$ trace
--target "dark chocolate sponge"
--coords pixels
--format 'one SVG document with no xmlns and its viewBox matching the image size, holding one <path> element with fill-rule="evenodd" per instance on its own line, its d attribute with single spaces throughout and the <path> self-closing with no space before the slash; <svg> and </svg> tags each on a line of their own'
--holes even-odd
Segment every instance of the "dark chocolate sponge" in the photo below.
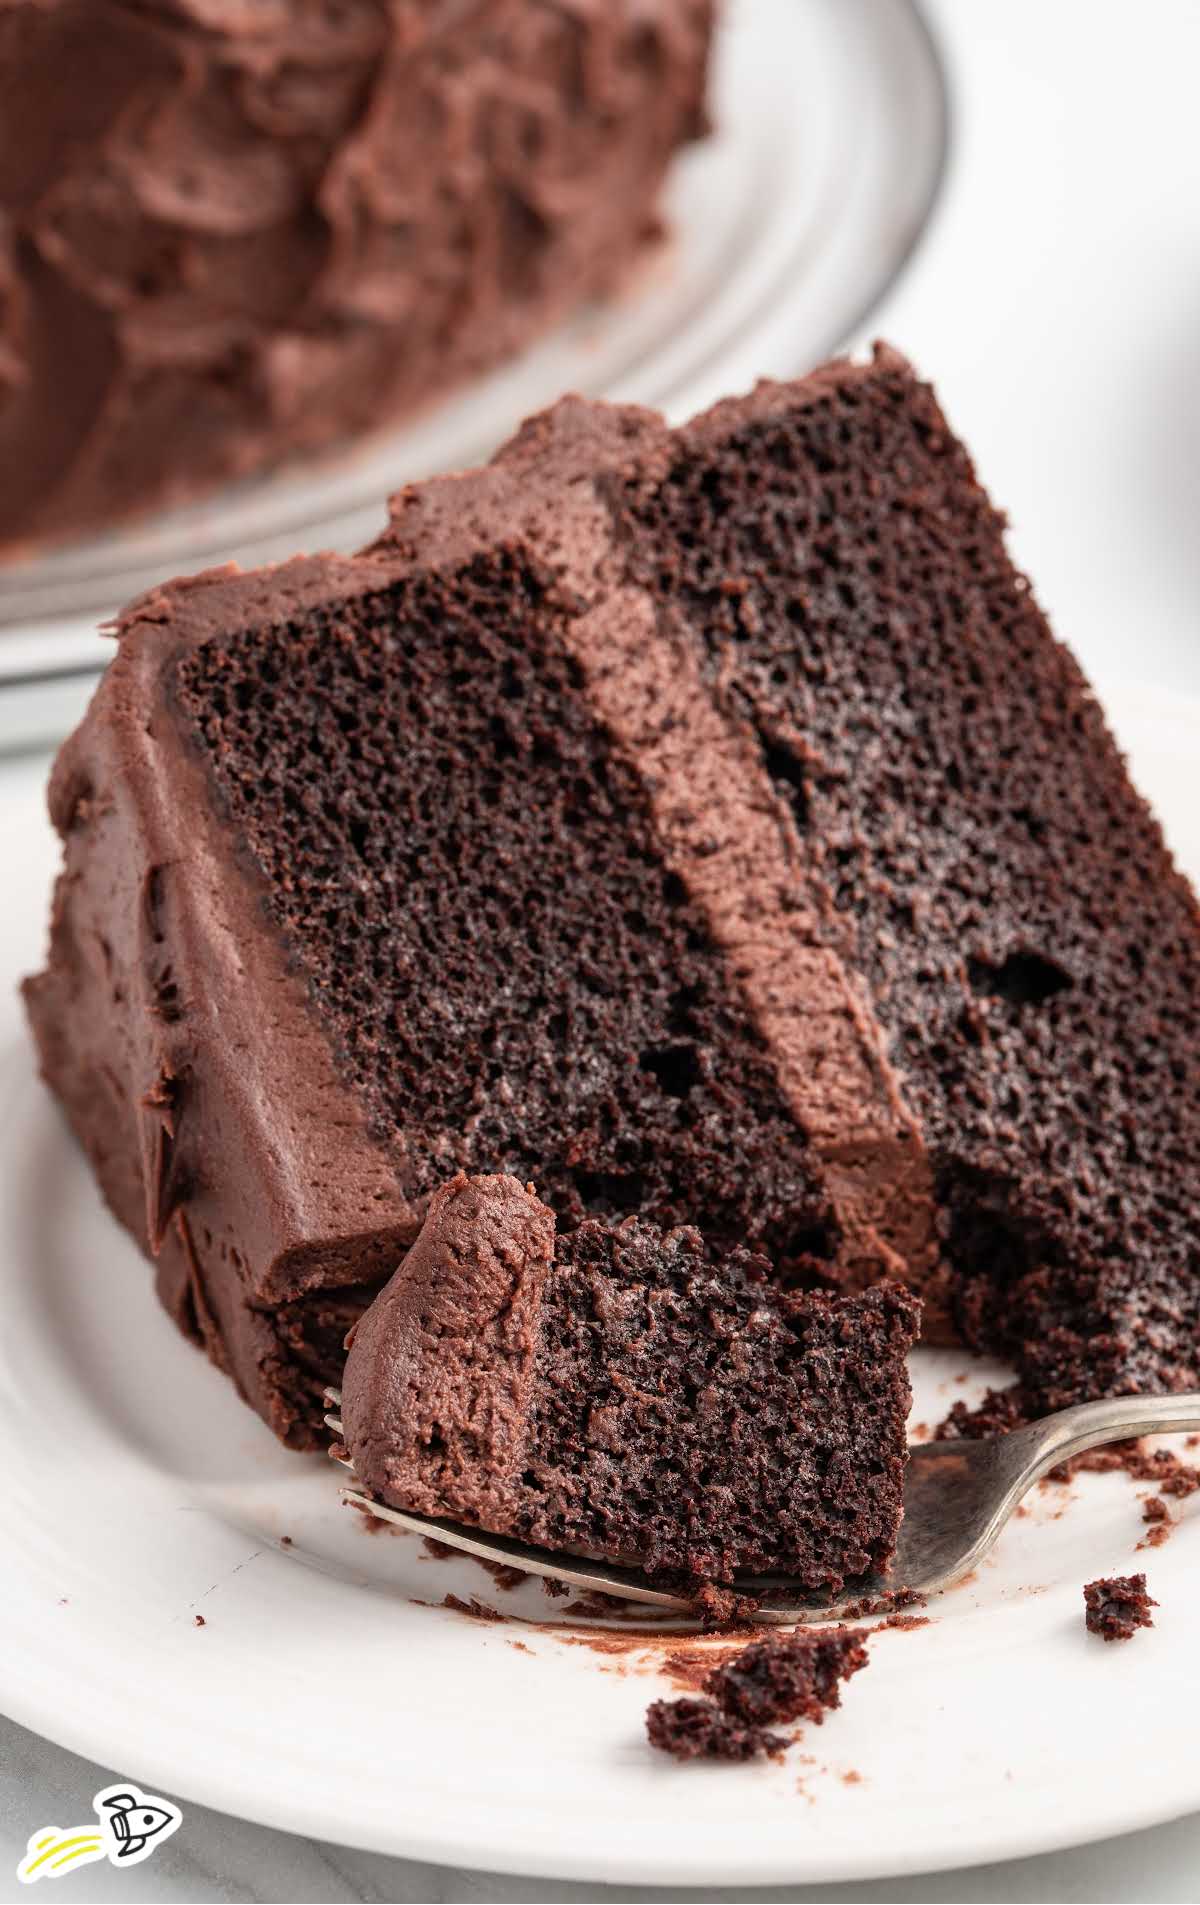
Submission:
<svg viewBox="0 0 1200 1905">
<path fill-rule="evenodd" d="M 647 1734 L 651 1745 L 684 1761 L 701 1758 L 743 1760 L 781 1751 L 789 1741 L 766 1728 L 803 1719 L 820 1724 L 827 1713 L 840 1705 L 840 1684 L 869 1663 L 863 1635 L 847 1628 L 826 1632 L 801 1629 L 785 1637 L 769 1637 L 746 1648 L 708 1677 L 704 1688 L 708 1698 L 653 1702 L 646 1713 Z"/>
<path fill-rule="evenodd" d="M 651 1746 L 684 1762 L 701 1759 L 741 1762 L 783 1752 L 789 1743 L 786 1738 L 758 1727 L 744 1725 L 732 1719 L 711 1702 L 692 1698 L 652 1702 L 646 1713 L 647 1736 Z"/>
<path fill-rule="evenodd" d="M 1101 1578 L 1084 1586 L 1085 1618 L 1088 1631 L 1099 1636 L 1106 1642 L 1130 1639 L 1139 1628 L 1153 1626 L 1153 1618 L 1149 1610 L 1158 1604 L 1146 1592 L 1146 1574 L 1140 1573 L 1132 1576 Z"/>
<path fill-rule="evenodd" d="M 757 741 L 764 767 L 791 808 L 811 876 L 829 895 L 840 942 L 866 986 L 931 1155 L 953 1323 L 970 1344 L 1013 1357 L 1043 1411 L 1106 1392 L 1193 1385 L 1200 1379 L 1200 948 L 1196 902 L 1136 792 L 1073 656 L 1052 638 L 1025 579 L 1012 569 L 996 513 L 928 390 L 893 364 L 860 381 L 845 378 L 806 406 L 722 407 L 653 479 L 622 489 L 623 522 L 643 584 L 690 629 L 715 698 Z"/>
<path fill-rule="evenodd" d="M 430 573 L 302 619 L 285 636 L 270 626 L 245 631 L 235 648 L 206 642 L 180 658 L 172 696 L 215 769 L 217 798 L 267 882 L 274 918 L 301 955 L 316 1002 L 375 1136 L 386 1145 L 402 1130 L 410 1194 L 424 1198 L 459 1165 L 481 1158 L 539 1182 L 564 1217 L 632 1211 L 759 1238 L 787 1261 L 828 1250 L 822 1203 L 806 1150 L 754 1028 L 730 991 L 697 909 L 662 846 L 636 764 L 624 758 L 583 690 L 563 635 L 564 606 L 547 573 L 502 548 L 446 577 Z"/>
<path fill-rule="evenodd" d="M 767 1262 L 743 1250 L 720 1256 L 692 1228 L 663 1233 L 642 1219 L 588 1220 L 556 1237 L 552 1212 L 511 1177 L 459 1178 L 434 1195 L 423 1229 L 404 1262 L 353 1332 L 342 1388 L 343 1435 L 358 1479 L 369 1492 L 395 1507 L 472 1524 L 547 1547 L 594 1554 L 688 1581 L 731 1582 L 738 1571 L 782 1571 L 811 1588 L 833 1588 L 889 1565 L 901 1514 L 909 1388 L 904 1358 L 916 1332 L 918 1306 L 906 1291 L 888 1284 L 853 1299 L 779 1290 Z"/>
<path fill-rule="evenodd" d="M 705 1684 L 705 1691 L 733 1719 L 755 1726 L 785 1723 L 803 1718 L 820 1724 L 825 1713 L 840 1706 L 840 1685 L 868 1664 L 868 1652 L 861 1632 L 841 1628 L 830 1631 L 800 1629 L 782 1638 L 771 1637 L 753 1644 L 712 1672 Z"/>
</svg>

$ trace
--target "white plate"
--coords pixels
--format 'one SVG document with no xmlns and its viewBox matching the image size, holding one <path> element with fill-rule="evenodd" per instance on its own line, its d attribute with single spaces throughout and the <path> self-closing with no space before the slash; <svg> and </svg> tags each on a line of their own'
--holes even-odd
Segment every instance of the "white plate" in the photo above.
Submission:
<svg viewBox="0 0 1200 1905">
<path fill-rule="evenodd" d="M 0 1706 L 18 1721 L 149 1786 L 277 1826 L 414 1858 L 503 1871 L 686 1886 L 845 1879 L 1009 1857 L 1150 1824 L 1200 1805 L 1194 1718 L 1200 1693 L 1200 1496 L 1178 1506 L 1179 1527 L 1164 1548 L 1142 1554 L 1139 1495 L 1124 1476 L 1090 1476 L 1036 1497 L 976 1579 L 933 1605 L 928 1627 L 881 1633 L 843 1708 L 777 1766 L 676 1768 L 652 1755 L 641 1737 L 645 1703 L 667 1689 L 647 1657 L 597 1655 L 534 1586 L 502 1596 L 471 1562 L 434 1563 L 406 1536 L 370 1533 L 336 1501 L 336 1473 L 321 1459 L 287 1455 L 155 1307 L 147 1266 L 102 1211 L 88 1174 L 35 1078 L 11 983 L 39 960 L 56 851 L 41 813 L 42 766 L 0 776 L 8 862 L 0 943 L 0 1524 L 7 1534 L 0 1608 Z M 1110 697 L 1119 731 L 1186 867 L 1200 875 L 1200 808 L 1195 797 L 1200 705 L 1129 687 Z M 1160 1606 L 1154 1630 L 1108 1648 L 1084 1633 L 1080 1585 L 1098 1574 L 1145 1568 Z M 918 1353 L 915 1421 L 934 1421 L 990 1373 L 954 1354 Z M 446 1592 L 478 1597 L 544 1626 L 483 1625 L 439 1606 Z"/>
<path fill-rule="evenodd" d="M 358 547 L 382 527 L 384 497 L 405 480 L 482 461 L 528 415 L 570 390 L 659 406 L 682 418 L 765 375 L 790 375 L 819 360 L 862 323 L 908 257 L 936 196 L 945 160 L 947 113 L 941 70 L 921 15 L 910 0 L 729 0 L 714 73 L 715 136 L 685 156 L 673 174 L 666 207 L 673 241 L 618 305 L 580 317 L 518 361 L 465 391 L 424 419 L 314 466 L 305 464 L 223 492 L 206 502 L 0 572 L 0 682 L 101 665 L 94 624 L 142 587 L 231 558 L 249 564 L 288 556 L 300 549 Z M 0 717 L 12 722 L 19 697 L 15 688 Z M 44 692 L 34 720 L 46 722 Z"/>
</svg>

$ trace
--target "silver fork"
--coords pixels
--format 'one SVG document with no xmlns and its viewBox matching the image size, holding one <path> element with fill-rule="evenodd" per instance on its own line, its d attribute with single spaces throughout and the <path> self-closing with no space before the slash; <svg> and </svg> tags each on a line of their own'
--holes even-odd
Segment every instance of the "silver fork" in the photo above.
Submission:
<svg viewBox="0 0 1200 1905">
<path fill-rule="evenodd" d="M 834 1596 L 808 1592 L 783 1576 L 739 1576 L 736 1590 L 760 1602 L 753 1619 L 778 1625 L 844 1619 L 870 1610 L 870 1602 L 938 1594 L 972 1571 L 992 1547 L 1021 1498 L 1048 1470 L 1094 1447 L 1147 1434 L 1200 1429 L 1200 1393 L 1157 1397 L 1122 1397 L 1073 1407 L 1003 1436 L 922 1444 L 911 1449 L 904 1489 L 904 1515 L 891 1572 L 859 1580 Z M 343 1499 L 388 1522 L 485 1560 L 675 1614 L 693 1611 L 687 1598 L 655 1587 L 636 1569 L 572 1557 L 458 1524 L 394 1509 L 355 1487 L 342 1487 Z M 341 1438 L 340 1390 L 328 1388 L 326 1424 Z M 349 1459 L 336 1458 L 354 1474 Z"/>
</svg>

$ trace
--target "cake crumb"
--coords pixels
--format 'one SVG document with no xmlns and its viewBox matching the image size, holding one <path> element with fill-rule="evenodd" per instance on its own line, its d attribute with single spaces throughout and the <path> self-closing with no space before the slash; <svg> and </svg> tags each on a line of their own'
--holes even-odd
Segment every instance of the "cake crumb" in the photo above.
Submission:
<svg viewBox="0 0 1200 1905">
<path fill-rule="evenodd" d="M 526 1571 L 483 1555 L 473 1555 L 431 1536 L 422 1537 L 423 1558 L 440 1562 L 451 1561 L 471 1562 L 486 1572 L 501 1590 L 507 1592 L 523 1585 L 530 1577 Z"/>
<path fill-rule="evenodd" d="M 1007 1433 L 1026 1424 L 1030 1419 L 1028 1400 L 1024 1387 L 1019 1383 L 1002 1390 L 990 1388 L 973 1408 L 961 1399 L 955 1402 L 944 1419 L 934 1429 L 934 1440 L 941 1441 L 963 1438 L 976 1439 Z"/>
<path fill-rule="evenodd" d="M 671 1701 L 660 1700 L 651 1704 L 646 1715 L 646 1731 L 651 1746 L 684 1762 L 700 1759 L 716 1759 L 737 1762 L 782 1753 L 788 1744 L 786 1739 L 757 1726 L 740 1724 L 724 1713 L 711 1701 L 693 1698 L 682 1698 Z"/>
<path fill-rule="evenodd" d="M 868 1653 L 861 1633 L 845 1627 L 830 1632 L 801 1629 L 790 1635 L 762 1640 L 740 1649 L 707 1673 L 702 1683 L 702 1697 L 653 1702 L 645 1717 L 650 1744 L 683 1760 L 710 1758 L 739 1760 L 782 1751 L 788 1742 L 767 1730 L 770 1725 L 806 1720 L 822 1723 L 825 1713 L 840 1705 L 840 1684 L 868 1663 Z"/>
<path fill-rule="evenodd" d="M 471 1558 L 488 1573 L 498 1588 L 504 1592 L 510 1592 L 522 1586 L 529 1578 L 527 1572 L 511 1565 L 495 1561 L 485 1556 L 472 1556 Z"/>
<path fill-rule="evenodd" d="M 293 1539 L 290 1535 L 284 1534 L 280 1536 L 281 1547 L 291 1547 L 293 1544 Z"/>
<path fill-rule="evenodd" d="M 1156 1549 L 1162 1546 L 1169 1540 L 1175 1525 L 1173 1521 L 1170 1520 L 1151 1526 L 1145 1536 L 1136 1544 L 1138 1552 L 1145 1549 Z"/>
<path fill-rule="evenodd" d="M 563 1610 L 564 1615 L 574 1618 L 591 1621 L 611 1618 L 615 1615 L 624 1618 L 629 1612 L 631 1605 L 628 1601 L 600 1590 L 587 1592 L 578 1598 L 569 1602 Z M 639 1610 L 641 1617 L 644 1618 L 644 1610 Z"/>
<path fill-rule="evenodd" d="M 656 1663 L 657 1671 L 678 1690 L 688 1692 L 703 1692 L 714 1668 L 725 1665 L 741 1652 L 743 1643 L 718 1644 L 702 1641 L 692 1646 L 682 1646 L 667 1653 Z"/>
<path fill-rule="evenodd" d="M 886 1590 L 882 1595 L 865 1597 L 841 1607 L 839 1611 L 843 1623 L 864 1618 L 889 1614 L 896 1610 L 911 1607 L 925 1607 L 927 1603 L 922 1595 L 911 1589 Z"/>
<path fill-rule="evenodd" d="M 1158 1604 L 1147 1595 L 1145 1573 L 1126 1577 L 1104 1577 L 1085 1585 L 1084 1590 L 1086 1626 L 1090 1632 L 1099 1636 L 1105 1641 L 1129 1640 L 1138 1628 L 1154 1626 L 1149 1610 Z"/>
<path fill-rule="evenodd" d="M 801 1630 L 782 1639 L 769 1638 L 751 1645 L 711 1672 L 704 1689 L 730 1717 L 748 1724 L 762 1725 L 806 1719 L 821 1724 L 826 1712 L 840 1706 L 840 1684 L 868 1664 L 868 1653 L 861 1634 L 852 1629 L 838 1629 L 833 1632 Z"/>
<path fill-rule="evenodd" d="M 1186 1498 L 1200 1489 L 1200 1470 L 1181 1463 L 1171 1473 L 1160 1478 L 1159 1483 L 1161 1494 L 1179 1499 Z"/>
<path fill-rule="evenodd" d="M 373 1513 L 370 1507 L 364 1501 L 352 1500 L 347 1504 L 356 1511 L 360 1518 L 360 1525 L 364 1531 L 373 1536 L 383 1533 L 403 1532 L 383 1518 Z"/>
<path fill-rule="evenodd" d="M 759 1606 L 755 1599 L 737 1593 L 733 1590 L 710 1583 L 706 1583 L 696 1591 L 693 1604 L 705 1628 L 711 1630 L 742 1624 L 752 1616 Z"/>
<path fill-rule="evenodd" d="M 446 1594 L 441 1604 L 445 1608 L 462 1614 L 474 1620 L 487 1623 L 503 1623 L 504 1615 L 480 1602 L 473 1596 L 467 1601 L 453 1594 Z"/>
</svg>

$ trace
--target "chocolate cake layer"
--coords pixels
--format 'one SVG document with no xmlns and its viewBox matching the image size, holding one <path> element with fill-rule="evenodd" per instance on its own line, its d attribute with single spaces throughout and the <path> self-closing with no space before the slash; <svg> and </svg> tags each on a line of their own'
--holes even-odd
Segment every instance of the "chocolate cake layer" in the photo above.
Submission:
<svg viewBox="0 0 1200 1905">
<path fill-rule="evenodd" d="M 955 1324 L 968 1342 L 1017 1361 L 1035 1409 L 1056 1409 L 1088 1395 L 1197 1385 L 1200 1353 L 1200 914 L 1070 652 L 1058 643 L 1004 548 L 1003 526 L 928 389 L 886 358 L 867 377 L 836 376 L 805 405 L 775 391 L 717 409 L 681 441 L 668 469 L 623 486 L 621 526 L 636 552 L 634 575 L 690 632 L 715 701 L 753 740 L 803 839 L 806 863 L 836 919 L 838 951 L 865 985 L 932 1165 Z"/>
<path fill-rule="evenodd" d="M 259 0 L 7 0 L 0 21 L 0 545 L 89 529 L 375 427 L 514 352 L 566 311 L 615 287 L 657 227 L 656 205 L 669 159 L 703 129 L 711 0 L 471 0 Z"/>
<path fill-rule="evenodd" d="M 356 1477 L 376 1498 L 413 1512 L 446 1517 L 544 1546 L 601 1556 L 694 1582 L 731 1583 L 737 1571 L 781 1571 L 817 1590 L 888 1570 L 901 1515 L 909 1389 L 904 1357 L 916 1333 L 918 1306 L 906 1291 L 890 1283 L 850 1299 L 779 1289 L 770 1262 L 743 1249 L 718 1253 L 691 1227 L 666 1232 L 633 1216 L 614 1223 L 592 1218 L 556 1237 L 553 1213 L 512 1177 L 459 1177 L 434 1195 L 420 1237 L 354 1330 L 342 1385 L 342 1422 Z"/>
<path fill-rule="evenodd" d="M 638 1214 L 666 1229 L 693 1222 L 717 1251 L 764 1250 L 780 1283 L 853 1289 L 899 1274 L 925 1297 L 927 1328 L 1012 1355 L 1042 1406 L 1109 1390 L 1199 1383 L 1200 969 L 1196 909 L 1070 655 L 1056 644 L 1004 549 L 1002 528 L 928 390 L 889 351 L 730 404 L 676 433 L 651 414 L 568 401 L 527 426 L 489 469 L 418 486 L 395 498 L 391 530 L 365 554 L 171 584 L 124 617 L 116 660 L 56 769 L 51 804 L 67 849 L 47 971 L 27 991 L 44 1063 L 120 1217 L 153 1249 L 168 1302 L 290 1440 L 317 1434 L 316 1388 L 337 1376 L 336 1327 L 396 1265 L 433 1191 L 460 1169 L 532 1180 L 565 1234 L 588 1218 Z"/>
</svg>

